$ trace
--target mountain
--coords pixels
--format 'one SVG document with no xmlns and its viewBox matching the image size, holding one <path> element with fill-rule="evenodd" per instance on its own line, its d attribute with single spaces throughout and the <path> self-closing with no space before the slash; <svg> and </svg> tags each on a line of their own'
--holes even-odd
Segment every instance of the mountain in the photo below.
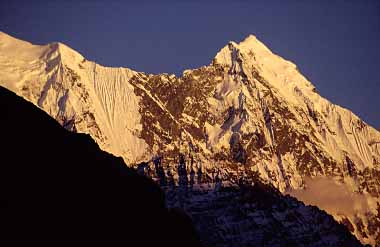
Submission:
<svg viewBox="0 0 380 247">
<path fill-rule="evenodd" d="M 374 244 L 380 242 L 380 133 L 348 110 L 333 104 L 319 95 L 315 87 L 300 73 L 295 65 L 274 54 L 254 36 L 249 36 L 241 43 L 231 42 L 220 50 L 210 65 L 196 69 L 184 71 L 182 77 L 166 74 L 153 75 L 134 71 L 127 68 L 108 68 L 87 60 L 80 54 L 60 42 L 41 46 L 22 41 L 0 33 L 0 84 L 30 101 L 45 111 L 67 129 L 76 132 L 90 134 L 102 149 L 123 158 L 126 163 L 135 166 L 157 155 L 162 155 L 166 171 L 176 168 L 178 153 L 190 153 L 203 168 L 208 181 L 213 181 L 213 174 L 219 173 L 224 183 L 234 184 L 242 177 L 257 178 L 273 186 L 285 194 L 290 194 L 310 205 L 315 205 L 327 211 L 339 222 L 343 223 L 364 243 Z"/>
<path fill-rule="evenodd" d="M 175 205 L 179 202 L 176 198 L 181 197 L 181 189 L 166 191 L 168 197 L 166 201 L 172 209 L 168 210 L 165 206 L 164 195 L 155 183 L 124 165 L 123 161 L 101 150 L 88 135 L 70 133 L 39 109 L 4 88 L 0 87 L 1 118 L 0 129 L 3 130 L 0 145 L 2 151 L 0 167 L 0 212 L 3 217 L 1 222 L 3 234 L 10 246 L 19 246 L 27 243 L 41 246 L 92 245 L 101 243 L 107 246 L 128 246 L 132 244 L 140 246 L 202 246 L 198 239 L 198 233 L 203 246 L 290 246 L 361 246 L 360 242 L 341 224 L 339 224 L 329 215 L 315 207 L 306 206 L 293 198 L 281 195 L 277 190 L 258 182 L 253 187 L 227 188 L 218 191 L 204 190 L 189 191 L 184 202 L 186 211 L 191 213 L 191 219 Z"/>
<path fill-rule="evenodd" d="M 0 86 L 0 127 L 1 131 L 0 146 L 1 150 L 0 175 L 0 206 L 2 242 L 9 246 L 35 245 L 40 246 L 68 246 L 75 245 L 90 246 L 99 244 L 106 246 L 128 246 L 132 243 L 139 243 L 139 246 L 201 246 L 190 219 L 184 213 L 167 209 L 165 205 L 164 194 L 156 184 L 127 167 L 121 159 L 100 150 L 94 141 L 87 135 L 68 132 L 46 114 L 35 106 Z"/>
<path fill-rule="evenodd" d="M 191 189 L 184 194 L 179 185 L 179 189 L 166 191 L 168 198 L 169 207 L 178 206 L 178 203 L 189 214 L 204 246 L 230 247 L 249 246 L 293 246 L 297 247 L 330 246 L 363 246 L 349 231 L 343 224 L 339 224 L 330 215 L 314 206 L 306 206 L 292 197 L 282 195 L 277 189 L 256 181 L 254 185 L 243 184 L 238 187 L 224 187 L 215 190 L 205 188 L 205 184 Z"/>
</svg>

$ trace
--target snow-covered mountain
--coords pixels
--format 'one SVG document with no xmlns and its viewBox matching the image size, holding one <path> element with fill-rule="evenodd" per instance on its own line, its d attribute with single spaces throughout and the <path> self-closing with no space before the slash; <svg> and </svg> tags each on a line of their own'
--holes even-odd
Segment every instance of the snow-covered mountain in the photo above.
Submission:
<svg viewBox="0 0 380 247">
<path fill-rule="evenodd" d="M 316 89 L 298 70 L 294 64 L 274 54 L 252 34 L 240 43 L 231 42 L 220 50 L 209 66 L 184 71 L 182 77 L 166 74 L 153 75 L 134 71 L 127 68 L 108 68 L 87 60 L 80 54 L 60 42 L 41 46 L 28 43 L 0 33 L 0 84 L 32 102 L 48 113 L 69 130 L 90 134 L 102 149 L 121 157 L 131 166 L 149 160 L 157 154 L 164 156 L 163 163 L 167 171 L 176 166 L 178 153 L 189 153 L 195 158 L 197 166 L 188 169 L 197 169 L 201 164 L 210 181 L 217 171 L 226 183 L 233 183 L 243 177 L 250 179 L 257 178 L 271 184 L 285 194 L 289 193 L 309 204 L 316 205 L 333 215 L 336 220 L 343 223 L 364 243 L 380 244 L 380 133 L 348 110 L 333 104 L 319 95 Z"/>
<path fill-rule="evenodd" d="M 130 245 L 135 242 L 139 246 L 223 247 L 244 246 L 308 246 L 339 246 L 352 247 L 363 246 L 343 225 L 337 223 L 331 216 L 315 207 L 307 206 L 293 198 L 281 195 L 275 188 L 258 182 L 252 187 L 245 186 L 221 188 L 216 191 L 208 187 L 208 183 L 198 183 L 188 187 L 187 196 L 183 196 L 183 187 L 168 186 L 164 187 L 169 208 L 165 207 L 165 198 L 162 190 L 151 180 L 126 167 L 122 159 L 100 150 L 90 136 L 67 131 L 44 112 L 15 94 L 0 86 L 0 129 L 3 130 L 0 140 L 1 159 L 0 166 L 0 213 L 2 217 L 1 224 L 5 230 L 1 234 L 12 244 L 6 246 L 22 246 L 33 243 L 39 246 L 50 246 L 59 239 L 60 243 L 82 243 L 86 246 L 105 242 L 106 246 Z"/>
</svg>

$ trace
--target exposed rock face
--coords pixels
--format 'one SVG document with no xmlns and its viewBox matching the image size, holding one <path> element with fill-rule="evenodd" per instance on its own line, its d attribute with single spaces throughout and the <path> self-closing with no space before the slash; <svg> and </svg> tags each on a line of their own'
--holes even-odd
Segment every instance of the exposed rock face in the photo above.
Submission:
<svg viewBox="0 0 380 247">
<path fill-rule="evenodd" d="M 185 153 L 191 152 L 202 164 L 207 174 L 219 169 L 222 179 L 233 183 L 243 173 L 260 178 L 285 193 L 297 190 L 308 191 L 305 179 L 328 178 L 350 189 L 349 197 L 359 194 L 365 196 L 367 205 L 348 215 L 341 212 L 330 212 L 336 220 L 344 222 L 363 243 L 379 243 L 380 227 L 377 218 L 380 193 L 380 133 L 348 110 L 333 104 L 319 95 L 313 85 L 301 75 L 295 65 L 274 54 L 252 35 L 240 43 L 231 42 L 220 51 L 210 65 L 197 69 L 184 71 L 181 77 L 166 74 L 152 75 L 133 71 L 126 68 L 108 68 L 86 60 L 79 54 L 59 42 L 41 47 L 17 40 L 2 33 L 0 37 L 0 84 L 14 91 L 43 109 L 68 129 L 83 133 L 89 133 L 104 150 L 121 157 L 130 165 L 148 160 L 157 153 L 164 154 L 164 164 L 173 168 L 178 152 Z"/>
</svg>

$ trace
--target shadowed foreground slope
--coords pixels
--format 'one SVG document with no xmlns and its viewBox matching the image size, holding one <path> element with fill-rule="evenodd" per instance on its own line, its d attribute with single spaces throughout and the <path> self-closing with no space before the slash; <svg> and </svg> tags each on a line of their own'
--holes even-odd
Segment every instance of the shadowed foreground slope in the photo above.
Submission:
<svg viewBox="0 0 380 247">
<path fill-rule="evenodd" d="M 197 242 L 190 220 L 181 214 L 167 211 L 164 201 L 164 194 L 153 182 L 140 176 L 125 166 L 123 160 L 100 150 L 97 145 L 89 136 L 71 133 L 62 128 L 57 122 L 35 106 L 1 87 L 0 90 L 0 212 L 2 235 L 6 237 L 12 247 L 26 242 L 30 246 L 85 245 L 102 244 L 107 247 L 116 244 L 123 246 L 197 246 Z"/>
</svg>

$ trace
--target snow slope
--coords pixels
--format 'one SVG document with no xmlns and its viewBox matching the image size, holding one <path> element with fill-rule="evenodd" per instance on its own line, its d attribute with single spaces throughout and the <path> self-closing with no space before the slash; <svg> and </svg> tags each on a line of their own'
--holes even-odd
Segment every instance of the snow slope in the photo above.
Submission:
<svg viewBox="0 0 380 247">
<path fill-rule="evenodd" d="M 366 198 L 368 207 L 342 212 L 325 209 L 338 220 L 349 226 L 352 232 L 364 243 L 374 244 L 380 241 L 380 198 L 380 133 L 348 110 L 333 104 L 319 95 L 314 86 L 300 73 L 295 65 L 273 53 L 252 34 L 240 43 L 231 42 L 221 49 L 210 65 L 192 70 L 186 70 L 181 77 L 165 74 L 152 75 L 133 71 L 127 68 L 108 68 L 86 60 L 83 56 L 61 43 L 54 43 L 42 46 L 34 45 L 0 33 L 0 84 L 24 97 L 41 108 L 70 130 L 90 134 L 102 149 L 121 157 L 131 166 L 148 160 L 158 153 L 164 155 L 165 170 L 175 169 L 178 152 L 189 153 L 202 165 L 211 181 L 216 171 L 220 172 L 223 179 L 232 183 L 242 176 L 259 179 L 271 184 L 283 193 L 293 193 L 301 198 L 302 193 L 312 193 L 315 179 L 325 178 L 345 188 L 350 198 L 358 194 Z M 320 201 L 307 201 L 321 206 Z"/>
<path fill-rule="evenodd" d="M 83 56 L 60 42 L 42 46 L 34 45 L 11 37 L 4 33 L 0 33 L 0 75 L 1 85 L 18 93 L 44 110 L 59 121 L 62 125 L 80 132 L 88 133 L 97 141 L 101 148 L 124 158 L 127 164 L 146 157 L 147 146 L 143 139 L 138 138 L 138 134 L 141 130 L 140 117 L 138 110 L 139 99 L 133 92 L 133 87 L 126 82 L 137 72 L 124 68 L 108 68 L 86 60 Z"/>
</svg>

